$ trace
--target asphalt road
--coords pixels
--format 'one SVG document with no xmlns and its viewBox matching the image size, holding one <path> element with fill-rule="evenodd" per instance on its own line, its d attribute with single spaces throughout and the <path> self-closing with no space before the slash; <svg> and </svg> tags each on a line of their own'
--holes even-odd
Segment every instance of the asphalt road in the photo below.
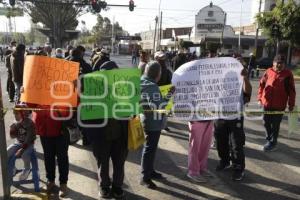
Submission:
<svg viewBox="0 0 300 200">
<path fill-rule="evenodd" d="M 246 143 L 245 151 L 246 157 L 246 178 L 241 182 L 233 182 L 230 178 L 230 172 L 224 172 L 218 173 L 214 170 L 217 164 L 218 160 L 217 152 L 212 148 L 209 155 L 209 169 L 212 173 L 214 177 L 204 184 L 196 184 L 191 182 L 185 177 L 187 169 L 188 134 L 187 123 L 170 117 L 169 122 L 170 132 L 162 134 L 157 154 L 156 165 L 157 170 L 163 173 L 166 179 L 157 183 L 160 188 L 156 191 L 147 190 L 139 186 L 140 161 L 141 151 L 130 152 L 126 163 L 125 180 L 125 187 L 127 194 L 127 199 L 134 200 L 141 200 L 148 199 L 153 200 L 168 199 L 172 200 L 187 199 L 191 200 L 200 199 L 259 199 L 282 200 L 282 199 L 293 200 L 300 199 L 300 131 L 292 135 L 288 136 L 288 125 L 287 120 L 283 120 L 280 133 L 278 150 L 270 153 L 266 153 L 262 151 L 262 146 L 265 142 L 263 125 L 261 119 L 245 121 Z M 90 151 L 84 149 L 80 144 L 71 147 L 70 151 L 71 175 L 70 186 L 73 192 L 70 199 L 78 199 L 91 200 L 96 199 L 97 194 L 96 177 L 96 164 Z M 8 108 L 13 107 L 7 100 L 7 96 L 5 92 L 6 70 L 2 63 L 0 66 L 0 74 L 4 98 L 4 106 Z M 131 67 L 130 61 L 130 57 L 117 56 L 111 58 L 121 66 Z M 256 93 L 258 85 L 258 80 L 252 80 L 253 90 L 252 103 L 256 103 Z M 39 163 L 41 176 L 41 180 L 45 182 L 45 172 L 41 156 L 39 156 Z M 12 114 L 10 109 L 5 117 L 6 131 L 12 120 Z M 38 154 L 42 155 L 42 150 L 39 140 L 35 144 Z M 296 82 L 296 91 L 300 92 L 300 83 Z M 297 105 L 300 106 L 300 101 L 299 94 L 297 94 Z M 7 134 L 7 140 L 8 144 L 12 143 Z M 2 187 L 1 185 L 0 197 L 2 193 Z M 12 188 L 13 191 L 20 189 Z M 78 155 L 73 155 L 75 151 Z"/>
</svg>

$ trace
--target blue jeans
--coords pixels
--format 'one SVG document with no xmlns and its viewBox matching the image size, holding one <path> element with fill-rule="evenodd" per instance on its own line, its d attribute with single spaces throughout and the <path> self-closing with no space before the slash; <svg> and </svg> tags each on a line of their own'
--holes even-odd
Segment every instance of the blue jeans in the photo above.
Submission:
<svg viewBox="0 0 300 200">
<path fill-rule="evenodd" d="M 33 145 L 31 145 L 27 147 L 23 153 L 22 156 L 21 156 L 24 163 L 24 167 L 26 170 L 30 170 L 31 152 L 32 154 L 33 149 Z M 7 149 L 8 157 L 9 160 L 13 155 L 15 155 L 18 150 L 20 149 L 22 144 L 18 143 L 13 143 L 15 144 L 11 144 Z"/>
<path fill-rule="evenodd" d="M 155 156 L 159 140 L 161 132 L 159 131 L 145 131 L 146 141 L 143 148 L 141 164 L 142 168 L 142 176 L 143 180 L 147 180 L 151 179 L 151 176 L 154 170 L 154 164 Z"/>
</svg>

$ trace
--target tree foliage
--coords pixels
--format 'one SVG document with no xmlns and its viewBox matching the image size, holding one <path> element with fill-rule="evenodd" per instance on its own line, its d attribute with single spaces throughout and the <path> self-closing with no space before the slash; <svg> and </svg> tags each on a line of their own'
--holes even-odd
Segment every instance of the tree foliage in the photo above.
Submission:
<svg viewBox="0 0 300 200">
<path fill-rule="evenodd" d="M 266 12 L 261 13 L 256 16 L 256 18 L 260 27 L 264 29 L 263 30 L 272 40 L 276 40 L 278 36 L 281 40 L 290 40 L 292 44 L 296 45 L 300 45 L 300 6 L 296 2 L 292 0 L 288 0 L 288 2 L 284 4 L 283 5 L 281 0 L 277 0 L 276 6 L 272 11 Z M 278 35 L 274 34 L 273 30 L 274 24 L 278 25 L 279 29 Z"/>
<path fill-rule="evenodd" d="M 91 40 L 95 43 L 99 45 L 102 45 L 111 41 L 112 33 L 112 26 L 115 26 L 114 27 L 114 36 L 119 35 L 127 35 L 129 34 L 125 31 L 123 29 L 119 24 L 118 22 L 113 23 L 113 25 L 112 24 L 109 18 L 105 17 L 103 18 L 99 13 L 97 16 L 97 22 L 95 26 L 93 27 L 91 32 L 92 38 Z"/>
<path fill-rule="evenodd" d="M 52 44 L 56 47 L 62 47 L 64 43 L 71 39 L 65 31 L 66 30 L 75 30 L 78 24 L 77 18 L 86 10 L 82 7 L 77 7 L 72 4 L 76 1 L 74 0 L 65 1 L 63 0 L 37 0 L 39 1 L 27 2 L 23 2 L 22 5 L 25 11 L 31 16 L 33 23 L 42 23 L 45 28 L 49 28 L 50 30 L 46 35 L 51 39 Z M 62 2 L 66 2 L 63 5 Z"/>
</svg>

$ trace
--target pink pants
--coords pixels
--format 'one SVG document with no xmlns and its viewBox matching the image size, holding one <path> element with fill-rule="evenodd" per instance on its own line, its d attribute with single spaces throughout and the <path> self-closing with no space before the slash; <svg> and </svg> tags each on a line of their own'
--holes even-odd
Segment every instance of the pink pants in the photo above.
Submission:
<svg viewBox="0 0 300 200">
<path fill-rule="evenodd" d="M 188 173 L 191 175 L 198 175 L 203 171 L 207 169 L 207 165 L 208 155 L 212 140 L 213 130 L 213 125 L 212 121 L 199 121 L 197 122 L 190 122 L 189 125 L 190 134 L 189 141 L 188 165 Z"/>
</svg>

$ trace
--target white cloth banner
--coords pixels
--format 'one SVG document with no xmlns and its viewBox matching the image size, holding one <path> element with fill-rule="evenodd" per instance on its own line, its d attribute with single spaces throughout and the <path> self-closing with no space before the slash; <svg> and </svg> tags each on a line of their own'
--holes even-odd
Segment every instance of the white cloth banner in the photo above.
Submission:
<svg viewBox="0 0 300 200">
<path fill-rule="evenodd" d="M 178 68 L 173 74 L 172 83 L 176 89 L 174 96 L 174 103 L 173 110 L 176 118 L 189 121 L 221 119 L 234 119 L 239 117 L 242 111 L 243 101 L 242 95 L 243 77 L 240 75 L 243 68 L 242 64 L 234 58 L 228 57 L 223 57 L 221 58 L 214 58 L 202 59 L 186 63 Z"/>
</svg>

